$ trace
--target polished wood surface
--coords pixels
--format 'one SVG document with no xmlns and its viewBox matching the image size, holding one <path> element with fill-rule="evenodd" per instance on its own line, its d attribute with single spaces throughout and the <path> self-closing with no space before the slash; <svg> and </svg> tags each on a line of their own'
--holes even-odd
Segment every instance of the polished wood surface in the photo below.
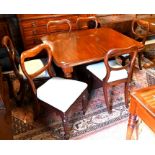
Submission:
<svg viewBox="0 0 155 155">
<path fill-rule="evenodd" d="M 145 42 L 148 36 L 149 32 L 149 26 L 148 22 L 143 21 L 143 23 L 139 18 L 138 20 L 137 18 L 133 20 L 131 26 L 132 34 L 134 35 L 133 38 L 136 38 L 134 39 L 140 42 L 145 46 Z M 138 59 L 139 69 L 142 70 L 142 65 L 141 65 L 143 50 L 140 50 L 142 51 L 138 53 Z M 143 31 L 143 33 L 139 33 L 137 30 L 139 26 L 142 27 Z"/>
<path fill-rule="evenodd" d="M 130 107 L 129 109 L 130 115 L 128 123 L 128 127 L 127 132 L 126 139 L 131 139 L 132 137 L 133 131 L 136 126 L 137 121 L 137 117 L 144 121 L 147 126 L 155 133 L 155 86 L 151 86 L 149 87 L 143 88 L 137 91 L 132 94 L 131 95 Z"/>
<path fill-rule="evenodd" d="M 59 20 L 53 20 L 55 21 L 52 20 L 47 23 L 47 33 L 49 34 L 53 32 L 61 32 L 59 31 L 63 32 L 65 31 L 66 32 L 70 32 L 72 30 L 72 26 L 70 20 L 66 19 L 63 19 Z"/>
<path fill-rule="evenodd" d="M 22 39 L 24 46 L 24 50 L 29 49 L 35 46 L 36 45 L 40 44 L 41 42 L 40 38 L 45 35 L 48 34 L 46 26 L 49 21 L 61 20 L 62 19 L 67 19 L 71 22 L 72 30 L 76 30 L 77 29 L 76 22 L 77 18 L 83 16 L 81 17 L 92 16 L 91 14 L 18 14 L 17 16 L 19 23 L 20 30 L 22 38 Z M 65 29 L 62 26 L 61 28 L 53 27 L 53 30 L 51 27 L 51 31 L 54 33 L 60 31 Z"/>
<path fill-rule="evenodd" d="M 53 53 L 53 57 L 55 64 L 59 67 L 61 67 L 64 72 L 66 77 L 70 78 L 73 71 L 73 67 L 76 66 L 83 64 L 94 62 L 98 61 L 103 59 L 105 55 L 110 49 L 117 48 L 126 48 L 133 45 L 137 46 L 140 51 L 143 47 L 143 44 L 140 43 L 131 38 L 128 37 L 110 28 L 101 28 L 97 29 L 90 29 L 81 31 L 77 31 L 68 33 L 58 34 L 53 34 L 42 37 L 41 40 L 44 42 L 48 42 L 51 46 Z"/>
</svg>

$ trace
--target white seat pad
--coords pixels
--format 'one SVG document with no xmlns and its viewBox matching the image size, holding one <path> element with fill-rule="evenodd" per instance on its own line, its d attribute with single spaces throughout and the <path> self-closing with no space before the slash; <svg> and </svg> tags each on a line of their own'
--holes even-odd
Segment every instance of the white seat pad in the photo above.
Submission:
<svg viewBox="0 0 155 155">
<path fill-rule="evenodd" d="M 44 61 L 45 63 L 46 59 L 36 59 L 27 61 L 24 62 L 25 66 L 26 69 L 29 74 L 32 74 L 37 71 L 44 66 Z M 46 77 L 49 77 L 49 75 L 47 71 L 45 71 L 36 78 Z M 20 64 L 19 67 L 19 73 L 24 76 L 23 77 L 25 80 L 26 78 L 22 70 Z"/>
<path fill-rule="evenodd" d="M 105 62 L 101 62 L 93 64 L 87 66 L 86 68 L 91 72 L 102 81 L 106 75 L 106 67 L 104 63 Z M 117 71 L 111 71 L 109 80 L 107 81 L 110 82 L 122 79 L 127 78 L 128 75 L 126 70 L 124 69 Z M 113 67 L 114 68 L 116 68 L 121 67 L 121 66 L 117 64 L 115 60 L 110 60 L 109 63 L 109 65 Z"/>
<path fill-rule="evenodd" d="M 41 100 L 58 109 L 62 111 L 62 112 L 66 112 L 71 105 L 72 105 L 85 89 L 86 89 L 87 85 L 86 83 L 74 80 L 69 79 L 65 79 L 56 77 L 54 77 L 50 79 L 45 83 L 37 89 L 37 97 Z"/>
</svg>

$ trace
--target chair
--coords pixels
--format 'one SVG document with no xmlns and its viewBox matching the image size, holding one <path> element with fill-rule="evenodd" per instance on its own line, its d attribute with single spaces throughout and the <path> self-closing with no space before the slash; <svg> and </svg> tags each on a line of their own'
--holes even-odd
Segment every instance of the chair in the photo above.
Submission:
<svg viewBox="0 0 155 155">
<path fill-rule="evenodd" d="M 87 17 L 81 17 L 77 18 L 76 25 L 77 25 L 77 29 L 80 30 L 89 29 L 98 28 L 98 21 L 96 17 L 94 16 L 91 16 Z"/>
<path fill-rule="evenodd" d="M 6 49 L 6 51 L 8 55 L 9 59 L 13 69 L 13 71 L 16 77 L 19 81 L 20 85 L 19 91 L 16 93 L 13 89 L 13 87 L 12 82 L 9 82 L 9 85 L 11 89 L 11 93 L 15 99 L 18 105 L 21 105 L 21 101 L 22 103 L 24 98 L 26 86 L 25 83 L 26 78 L 21 69 L 19 57 L 17 57 L 18 53 L 14 46 L 12 41 L 10 37 L 8 36 L 4 36 L 2 39 L 2 44 Z M 25 62 L 26 67 L 27 67 L 29 72 L 32 72 L 33 69 L 37 70 L 41 67 L 42 67 L 45 60 L 46 59 L 33 59 L 35 60 L 30 60 Z M 38 81 L 41 77 L 41 79 L 45 79 L 49 78 L 47 74 L 48 73 L 43 73 L 41 76 L 37 77 Z"/>
<path fill-rule="evenodd" d="M 70 32 L 72 29 L 71 22 L 67 19 L 63 19 L 59 20 L 53 20 L 48 22 L 47 25 L 47 33 L 49 33 L 49 34 L 53 32 Z"/>
<path fill-rule="evenodd" d="M 138 49 L 134 46 L 126 48 L 120 48 L 112 49 L 108 51 L 104 58 L 104 62 L 100 62 L 93 64 L 91 64 L 86 67 L 89 72 L 93 75 L 94 79 L 98 81 L 103 87 L 103 90 L 105 101 L 107 108 L 108 112 L 111 113 L 112 111 L 112 104 L 108 99 L 108 88 L 111 86 L 117 85 L 120 83 L 125 83 L 125 87 L 124 91 L 125 97 L 125 104 L 127 108 L 128 106 L 128 87 L 132 77 L 133 70 L 134 64 Z M 116 57 L 124 54 L 129 54 L 130 56 L 130 61 L 124 66 L 117 64 L 116 60 L 108 60 L 112 57 Z"/>
<path fill-rule="evenodd" d="M 134 19 L 132 22 L 131 29 L 135 39 L 136 40 L 140 42 L 144 45 L 148 44 L 147 42 L 147 38 L 149 31 L 149 24 L 146 22 L 144 22 L 140 24 L 138 19 Z M 139 52 L 138 55 L 138 61 L 139 69 L 142 70 L 141 60 L 143 52 L 143 50 Z"/>
<path fill-rule="evenodd" d="M 55 110 L 55 112 L 61 116 L 65 134 L 64 135 L 65 139 L 69 139 L 69 133 L 67 129 L 68 118 L 67 117 L 68 112 L 71 110 L 73 103 L 75 103 L 81 96 L 82 98 L 82 102 L 83 110 L 84 114 L 86 110 L 86 99 L 85 92 L 87 87 L 86 83 L 70 79 L 66 79 L 54 76 L 56 75 L 52 73 L 50 69 L 52 58 L 52 53 L 50 47 L 50 45 L 46 44 L 41 44 L 34 48 L 23 52 L 21 55 L 21 65 L 23 72 L 27 78 L 31 86 L 34 97 L 36 99 L 36 103 L 34 107 L 34 110 L 36 118 L 39 115 L 40 107 L 39 101 L 41 101 Z M 27 58 L 31 58 L 40 53 L 43 51 L 43 49 L 47 52 L 48 56 L 48 60 L 46 64 L 39 70 L 33 73 L 34 74 L 29 74 L 26 69 L 25 63 L 24 63 Z M 34 82 L 34 78 L 40 74 L 45 71 L 46 69 L 51 78 L 46 82 L 44 84 L 37 88 Z"/>
<path fill-rule="evenodd" d="M 130 115 L 129 117 L 127 131 L 126 135 L 126 139 L 129 140 L 132 138 L 133 132 L 136 127 L 138 127 L 137 122 L 138 124 L 138 118 L 139 118 L 143 121 L 144 121 L 147 126 L 154 132 L 155 132 L 155 98 L 155 86 L 148 86 L 150 87 L 143 88 L 136 91 L 131 94 L 131 97 L 129 111 Z M 138 138 L 138 135 L 135 136 Z"/>
</svg>

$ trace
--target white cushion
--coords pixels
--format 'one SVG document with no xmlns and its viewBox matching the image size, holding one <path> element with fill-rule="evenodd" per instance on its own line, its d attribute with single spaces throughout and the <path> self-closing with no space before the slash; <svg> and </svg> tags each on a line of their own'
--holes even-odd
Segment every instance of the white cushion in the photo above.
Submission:
<svg viewBox="0 0 155 155">
<path fill-rule="evenodd" d="M 27 61 L 24 62 L 25 66 L 26 69 L 29 74 L 32 74 L 37 71 L 44 66 L 44 61 L 45 63 L 46 59 L 36 59 Z M 49 77 L 49 75 L 47 71 L 45 71 L 41 74 L 36 78 L 46 77 Z M 23 72 L 22 71 L 20 64 L 19 66 L 19 73 L 24 76 L 23 77 L 25 80 L 26 78 Z"/>
<path fill-rule="evenodd" d="M 86 89 L 87 85 L 86 83 L 74 80 L 69 79 L 65 79 L 56 77 L 54 77 L 50 79 L 45 83 L 37 89 L 37 97 L 41 100 L 58 109 L 62 111 L 62 112 L 66 112 L 68 109 L 76 100 L 82 93 L 85 89 Z"/>
<path fill-rule="evenodd" d="M 105 62 L 101 62 L 93 64 L 87 66 L 86 68 L 91 72 L 102 81 L 106 75 L 106 67 L 104 63 Z M 124 69 L 117 71 L 111 71 L 110 76 L 108 82 L 116 81 L 117 80 L 127 78 L 128 75 L 126 70 Z M 111 60 L 110 62 L 109 60 L 109 65 L 113 67 L 114 68 L 118 68 L 122 66 L 120 65 L 118 65 L 115 60 Z"/>
<path fill-rule="evenodd" d="M 145 45 L 155 44 L 153 43 L 155 43 L 155 39 L 150 39 L 152 40 L 147 40 L 145 41 Z"/>
</svg>

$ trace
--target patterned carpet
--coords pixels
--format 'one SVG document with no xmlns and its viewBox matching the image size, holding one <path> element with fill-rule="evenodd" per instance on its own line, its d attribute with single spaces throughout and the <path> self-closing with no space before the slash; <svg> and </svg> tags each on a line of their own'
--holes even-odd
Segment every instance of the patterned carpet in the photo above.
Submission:
<svg viewBox="0 0 155 155">
<path fill-rule="evenodd" d="M 73 126 L 71 132 L 71 138 L 69 139 L 79 139 L 87 135 L 109 127 L 117 124 L 128 119 L 128 109 L 125 108 L 124 104 L 123 85 L 118 85 L 120 86 L 115 87 L 111 96 L 113 104 L 113 110 L 112 114 L 108 114 L 105 106 L 102 87 L 95 90 L 91 92 L 91 97 L 88 104 L 88 109 L 85 115 L 83 115 L 81 109 L 81 105 L 80 103 L 76 103 L 73 111 L 69 118 L 69 126 Z M 29 139 L 37 140 L 44 139 L 55 139 L 53 140 L 59 139 L 57 140 L 62 139 L 63 135 L 63 129 L 62 127 L 60 118 L 54 114 L 54 113 L 49 110 L 44 113 L 40 116 L 40 120 L 36 122 L 31 121 L 32 117 L 29 118 L 31 119 L 25 120 L 24 117 L 20 117 L 17 113 L 17 109 L 14 109 L 12 113 L 14 139 L 20 139 L 24 140 Z M 131 86 L 131 91 L 142 87 L 146 87 L 147 85 L 145 70 L 144 69 L 140 71 L 136 69 L 134 72 L 133 79 Z M 31 117 L 31 109 L 30 111 L 27 107 L 21 112 L 25 113 L 25 118 L 28 113 Z"/>
</svg>

